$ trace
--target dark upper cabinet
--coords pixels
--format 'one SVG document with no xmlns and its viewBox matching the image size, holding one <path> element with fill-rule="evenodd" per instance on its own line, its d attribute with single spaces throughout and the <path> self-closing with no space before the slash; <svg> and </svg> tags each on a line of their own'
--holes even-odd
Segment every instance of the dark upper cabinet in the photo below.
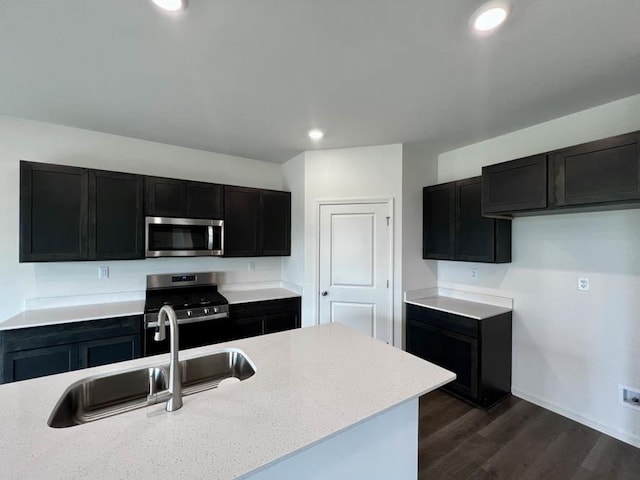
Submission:
<svg viewBox="0 0 640 480">
<path fill-rule="evenodd" d="M 93 259 L 106 260 L 140 259 L 144 257 L 144 226 L 143 203 L 143 176 L 103 171 L 90 171 L 89 183 L 90 187 L 89 258 Z"/>
<path fill-rule="evenodd" d="M 473 178 L 425 188 L 423 192 L 423 258 L 492 263 L 507 263 L 511 261 L 511 220 L 484 218 L 481 209 L 482 183 L 481 176 Z"/>
<path fill-rule="evenodd" d="M 154 177 L 145 177 L 145 216 L 172 217 L 185 217 L 187 208 L 187 182 L 182 180 Z"/>
<path fill-rule="evenodd" d="M 553 182 L 549 185 L 550 204 L 557 207 L 640 200 L 640 131 L 630 134 L 613 137 L 552 152 L 550 158 Z"/>
<path fill-rule="evenodd" d="M 507 216 L 560 213 L 568 209 L 575 212 L 580 211 L 605 210 L 620 208 L 631 205 L 640 205 L 640 131 L 562 149 L 534 156 L 484 167 L 482 171 L 483 183 L 483 214 L 489 216 Z"/>
<path fill-rule="evenodd" d="M 223 218 L 223 189 L 222 185 L 196 182 L 187 182 L 187 207 L 186 218 L 198 218 L 219 220 Z"/>
<path fill-rule="evenodd" d="M 262 191 L 261 196 L 259 250 L 261 255 L 284 256 L 290 255 L 291 224 L 291 196 L 290 192 L 269 191 Z"/>
<path fill-rule="evenodd" d="M 258 256 L 260 212 L 260 191 L 252 188 L 226 186 L 224 190 L 224 256 Z"/>
<path fill-rule="evenodd" d="M 242 187 L 224 186 L 224 255 L 238 257 L 261 256 L 290 255 L 290 239 L 291 197 L 289 192 L 280 192 Z"/>
<path fill-rule="evenodd" d="M 547 207 L 547 154 L 542 154 L 484 167 L 482 171 L 483 188 L 482 193 L 482 214 L 498 214 L 502 213 L 543 209 Z"/>
<path fill-rule="evenodd" d="M 57 165 L 44 164 L 20 161 L 20 262 L 55 261 L 86 260 L 88 256 L 89 173 L 87 169 Z"/>
<path fill-rule="evenodd" d="M 150 216 L 186 218 L 221 219 L 223 212 L 222 206 L 223 194 L 221 185 L 157 177 L 145 177 L 145 215 Z"/>
<path fill-rule="evenodd" d="M 21 162 L 20 203 L 20 262 L 51 261 L 138 259 L 144 257 L 143 187 L 142 176 L 55 165 Z"/>
<path fill-rule="evenodd" d="M 423 192 L 423 259 L 448 259 L 453 258 L 455 251 L 455 183 L 448 183 L 440 185 L 424 187 Z"/>
</svg>

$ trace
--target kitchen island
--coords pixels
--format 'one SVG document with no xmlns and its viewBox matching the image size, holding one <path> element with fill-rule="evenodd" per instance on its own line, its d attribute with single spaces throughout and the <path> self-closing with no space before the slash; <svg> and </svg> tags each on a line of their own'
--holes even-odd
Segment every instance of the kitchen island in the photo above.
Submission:
<svg viewBox="0 0 640 480">
<path fill-rule="evenodd" d="M 184 478 L 232 479 L 237 478 L 266 479 L 374 478 L 415 479 L 417 475 L 418 397 L 453 380 L 454 374 L 336 323 L 258 337 L 181 352 L 181 360 L 211 353 L 224 347 L 240 348 L 253 362 L 257 373 L 244 381 L 184 397 L 184 408 L 172 413 L 166 412 L 162 403 L 74 427 L 55 429 L 47 426 L 47 419 L 59 398 L 70 384 L 87 376 L 167 363 L 167 354 L 0 386 L 0 428 L 0 479 L 137 478 L 169 479 Z"/>
</svg>

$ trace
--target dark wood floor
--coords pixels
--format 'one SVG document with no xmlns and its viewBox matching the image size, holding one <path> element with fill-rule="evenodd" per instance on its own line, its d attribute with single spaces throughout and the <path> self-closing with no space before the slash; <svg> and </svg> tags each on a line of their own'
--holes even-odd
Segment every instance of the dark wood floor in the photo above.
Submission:
<svg viewBox="0 0 640 480">
<path fill-rule="evenodd" d="M 507 479 L 530 480 L 536 479 L 553 480 L 623 480 L 640 480 L 640 450 L 573 421 L 515 397 L 508 398 L 488 411 L 475 408 L 443 392 L 435 391 L 420 399 L 419 480 L 486 480 Z"/>
</svg>

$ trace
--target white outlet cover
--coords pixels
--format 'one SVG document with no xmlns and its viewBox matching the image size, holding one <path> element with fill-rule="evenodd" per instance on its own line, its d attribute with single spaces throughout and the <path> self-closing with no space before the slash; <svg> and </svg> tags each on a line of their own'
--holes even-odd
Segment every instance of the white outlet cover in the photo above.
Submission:
<svg viewBox="0 0 640 480">
<path fill-rule="evenodd" d="M 590 282 L 588 277 L 578 277 L 577 282 L 577 287 L 579 291 L 589 291 L 590 289 Z"/>
<path fill-rule="evenodd" d="M 473 279 L 477 279 L 478 277 L 478 270 L 476 269 L 471 269 L 471 278 Z"/>
<path fill-rule="evenodd" d="M 109 267 L 99 267 L 98 278 L 101 279 L 109 278 Z"/>
</svg>

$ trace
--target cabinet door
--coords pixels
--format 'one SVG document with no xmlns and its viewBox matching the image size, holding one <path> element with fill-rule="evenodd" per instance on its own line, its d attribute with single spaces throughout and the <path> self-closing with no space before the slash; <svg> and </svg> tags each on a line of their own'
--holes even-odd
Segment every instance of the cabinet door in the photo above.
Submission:
<svg viewBox="0 0 640 480">
<path fill-rule="evenodd" d="M 445 389 L 473 400 L 477 400 L 478 394 L 478 376 L 479 372 L 478 355 L 478 343 L 477 339 L 446 330 L 421 323 L 407 318 L 407 351 L 413 354 L 455 373 L 457 377 L 455 381 L 445 386 Z"/>
<path fill-rule="evenodd" d="M 90 176 L 90 242 L 89 255 L 91 259 L 108 260 L 139 259 L 144 258 L 144 226 L 143 203 L 143 176 L 103 171 L 91 171 Z"/>
<path fill-rule="evenodd" d="M 621 202 L 640 199 L 640 131 L 631 134 L 623 135 L 560 150 L 551 154 L 553 183 L 550 187 L 550 197 L 555 200 L 554 205 L 559 206 L 581 205 L 611 202 Z"/>
<path fill-rule="evenodd" d="M 76 344 L 69 345 L 61 345 L 4 354 L 3 383 L 18 381 L 49 375 L 71 371 L 78 368 L 78 348 Z"/>
<path fill-rule="evenodd" d="M 264 332 L 266 334 L 289 330 L 299 327 L 299 320 L 298 315 L 294 312 L 285 312 L 271 315 L 265 317 Z"/>
<path fill-rule="evenodd" d="M 223 187 L 220 185 L 195 182 L 188 182 L 187 187 L 187 218 L 197 218 L 218 220 L 223 218 Z"/>
<path fill-rule="evenodd" d="M 488 166 L 482 168 L 482 214 L 505 214 L 522 211 L 547 208 L 547 154 L 543 154 Z"/>
<path fill-rule="evenodd" d="M 88 368 L 138 358 L 142 355 L 140 349 L 141 341 L 140 334 L 112 338 L 102 339 L 79 343 L 79 368 Z"/>
<path fill-rule="evenodd" d="M 224 190 L 224 256 L 249 257 L 258 255 L 258 233 L 260 217 L 260 190 L 250 188 L 226 186 Z"/>
<path fill-rule="evenodd" d="M 89 174 L 87 169 L 55 165 L 33 163 L 22 161 L 20 165 L 20 262 L 86 260 L 88 256 L 88 182 Z"/>
<path fill-rule="evenodd" d="M 258 336 L 264 334 L 264 317 L 260 316 L 258 317 L 238 318 L 231 320 L 230 340 L 234 340 Z"/>
<path fill-rule="evenodd" d="M 456 182 L 456 224 L 455 245 L 456 259 L 466 261 L 493 262 L 495 258 L 495 220 L 482 216 L 481 206 L 482 186 L 481 176 L 467 180 Z"/>
<path fill-rule="evenodd" d="M 423 259 L 453 259 L 455 251 L 454 237 L 455 233 L 455 183 L 449 183 L 430 187 L 423 188 Z"/>
<path fill-rule="evenodd" d="M 290 255 L 291 224 L 291 192 L 262 191 L 261 194 L 260 236 L 259 253 L 266 256 L 286 256 Z"/>
<path fill-rule="evenodd" d="M 152 177 L 145 177 L 145 212 L 147 216 L 172 217 L 176 217 L 181 218 L 186 217 L 187 209 L 187 181 L 166 178 Z"/>
</svg>

